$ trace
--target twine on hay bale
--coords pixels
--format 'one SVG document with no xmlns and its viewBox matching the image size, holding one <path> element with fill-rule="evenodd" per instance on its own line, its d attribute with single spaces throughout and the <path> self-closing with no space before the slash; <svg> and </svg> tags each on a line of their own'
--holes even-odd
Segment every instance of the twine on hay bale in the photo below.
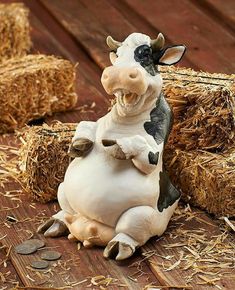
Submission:
<svg viewBox="0 0 235 290">
<path fill-rule="evenodd" d="M 56 199 L 58 185 L 63 181 L 65 172 L 70 162 L 70 158 L 67 153 L 70 144 L 76 128 L 76 124 L 63 124 L 59 122 L 51 126 L 45 124 L 42 126 L 37 126 L 24 130 L 23 134 L 20 139 L 23 143 L 19 153 L 20 162 L 19 166 L 21 171 L 21 180 L 25 190 L 31 197 L 41 202 L 47 202 Z"/>
<path fill-rule="evenodd" d="M 75 68 L 68 60 L 64 60 L 53 56 L 37 55 L 28 55 L 21 58 L 15 58 L 0 64 L 0 133 L 10 132 L 22 127 L 31 120 L 40 118 L 46 115 L 50 115 L 55 112 L 64 111 L 69 109 L 75 106 L 77 99 L 74 86 L 75 76 Z"/>
<path fill-rule="evenodd" d="M 171 150 L 166 150 L 165 155 L 165 163 L 171 179 L 176 186 L 182 190 L 182 199 L 187 202 L 195 206 L 197 206 L 219 217 L 222 216 L 235 217 L 235 147 L 234 147 L 223 153 L 219 154 L 202 151 L 194 151 L 188 152 L 180 150 L 173 151 Z"/>
<path fill-rule="evenodd" d="M 12 57 L 24 56 L 29 50 L 31 46 L 30 33 L 30 27 L 28 19 L 29 11 L 23 3 L 13 3 L 11 4 L 0 4 L 0 61 L 8 59 Z"/>
<path fill-rule="evenodd" d="M 235 145 L 235 75 L 215 74 L 211 74 L 203 72 L 197 72 L 191 69 L 171 67 L 161 67 L 161 71 L 164 82 L 163 90 L 168 102 L 171 104 L 174 114 L 174 126 L 168 142 L 168 147 L 173 148 L 178 148 L 184 150 L 191 150 L 200 149 L 214 152 L 224 150 Z"/>
</svg>

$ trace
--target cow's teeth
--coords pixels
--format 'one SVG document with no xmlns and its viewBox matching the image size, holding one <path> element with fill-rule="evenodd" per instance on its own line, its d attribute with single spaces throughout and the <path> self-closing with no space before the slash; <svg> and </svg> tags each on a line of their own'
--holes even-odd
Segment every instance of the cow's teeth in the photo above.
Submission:
<svg viewBox="0 0 235 290">
<path fill-rule="evenodd" d="M 121 90 L 116 90 L 114 93 L 115 96 L 119 98 L 120 96 L 121 98 L 122 94 Z"/>
<path fill-rule="evenodd" d="M 139 101 L 141 97 L 136 94 L 124 89 L 119 89 L 115 91 L 114 94 L 119 100 L 120 105 L 123 107 L 129 108 L 135 106 Z"/>
</svg>

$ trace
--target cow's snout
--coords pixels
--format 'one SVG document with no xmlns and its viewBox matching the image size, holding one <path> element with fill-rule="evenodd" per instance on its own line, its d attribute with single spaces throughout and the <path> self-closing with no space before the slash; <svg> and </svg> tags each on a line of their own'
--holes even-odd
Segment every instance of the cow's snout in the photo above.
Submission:
<svg viewBox="0 0 235 290">
<path fill-rule="evenodd" d="M 116 91 L 120 89 L 123 89 L 132 93 L 134 93 L 138 95 L 141 95 L 145 93 L 147 89 L 147 84 L 143 74 L 140 70 L 134 67 L 130 68 L 125 68 L 119 67 L 111 66 L 104 69 L 101 79 L 104 88 L 108 94 L 112 94 Z"/>
</svg>

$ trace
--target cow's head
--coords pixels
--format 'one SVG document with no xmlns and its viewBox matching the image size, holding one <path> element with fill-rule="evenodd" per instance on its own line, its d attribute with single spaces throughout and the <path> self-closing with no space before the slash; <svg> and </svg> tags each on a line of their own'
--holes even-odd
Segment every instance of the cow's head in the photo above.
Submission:
<svg viewBox="0 0 235 290">
<path fill-rule="evenodd" d="M 155 40 L 151 40 L 149 36 L 139 33 L 133 33 L 126 38 L 123 42 L 116 41 L 110 36 L 107 37 L 107 44 L 111 50 L 110 55 L 112 66 L 105 68 L 102 75 L 101 81 L 105 90 L 109 94 L 114 94 L 117 98 L 117 111 L 120 116 L 130 115 L 131 116 L 139 114 L 151 108 L 160 94 L 162 87 L 162 79 L 158 70 L 158 65 L 170 65 L 178 63 L 184 54 L 186 47 L 183 45 L 177 45 L 164 48 L 165 38 L 160 32 Z"/>
</svg>

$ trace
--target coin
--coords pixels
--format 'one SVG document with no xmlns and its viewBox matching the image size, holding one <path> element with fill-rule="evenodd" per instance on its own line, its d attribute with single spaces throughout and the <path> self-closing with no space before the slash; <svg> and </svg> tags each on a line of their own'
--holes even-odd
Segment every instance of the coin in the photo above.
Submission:
<svg viewBox="0 0 235 290">
<path fill-rule="evenodd" d="M 31 254 L 37 251 L 37 249 L 36 245 L 24 243 L 17 245 L 15 248 L 16 253 L 26 255 Z"/>
<path fill-rule="evenodd" d="M 36 261 L 32 261 L 31 263 L 31 267 L 37 269 L 44 269 L 48 267 L 49 266 L 49 262 L 47 261 L 38 260 Z"/>
<path fill-rule="evenodd" d="M 46 251 L 41 254 L 41 259 L 51 261 L 57 260 L 61 257 L 61 253 L 60 253 L 56 251 Z"/>
<path fill-rule="evenodd" d="M 29 239 L 31 240 L 27 240 L 22 243 L 27 244 L 35 245 L 37 248 L 37 249 L 41 248 L 45 246 L 45 242 L 43 240 L 35 239 Z"/>
</svg>

